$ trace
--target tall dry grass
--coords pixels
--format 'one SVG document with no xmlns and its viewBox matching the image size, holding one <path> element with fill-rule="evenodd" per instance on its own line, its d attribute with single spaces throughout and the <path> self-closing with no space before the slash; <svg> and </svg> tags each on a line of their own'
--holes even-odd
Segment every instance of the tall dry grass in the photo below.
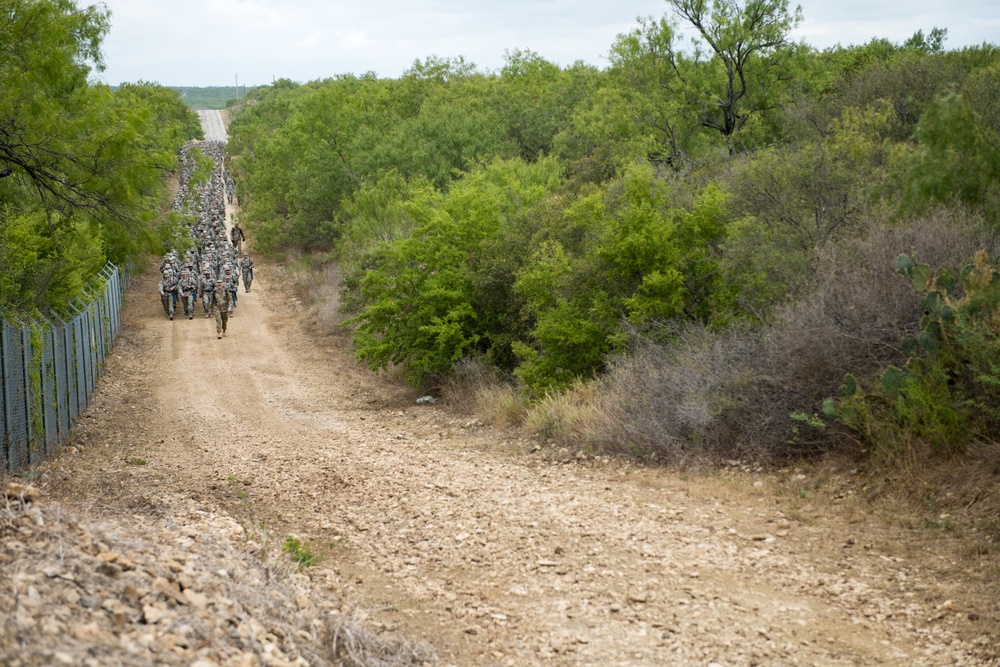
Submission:
<svg viewBox="0 0 1000 667">
<path fill-rule="evenodd" d="M 338 330 L 339 325 L 347 318 L 340 311 L 340 293 L 343 274 L 339 263 L 322 256 L 299 256 L 289 258 L 282 268 L 287 274 L 291 282 L 297 289 L 308 306 L 314 321 L 323 333 L 331 333 Z"/>
</svg>

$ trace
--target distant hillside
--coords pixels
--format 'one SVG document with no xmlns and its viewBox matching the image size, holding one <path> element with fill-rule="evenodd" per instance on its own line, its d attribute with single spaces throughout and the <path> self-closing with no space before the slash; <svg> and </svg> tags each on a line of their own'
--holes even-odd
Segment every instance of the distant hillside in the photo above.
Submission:
<svg viewBox="0 0 1000 667">
<path fill-rule="evenodd" d="M 235 99 L 237 95 L 235 86 L 190 87 L 182 86 L 169 86 L 180 94 L 184 102 L 193 109 L 222 109 L 226 107 L 227 103 Z M 241 86 L 239 90 L 240 100 L 255 88 Z"/>
</svg>

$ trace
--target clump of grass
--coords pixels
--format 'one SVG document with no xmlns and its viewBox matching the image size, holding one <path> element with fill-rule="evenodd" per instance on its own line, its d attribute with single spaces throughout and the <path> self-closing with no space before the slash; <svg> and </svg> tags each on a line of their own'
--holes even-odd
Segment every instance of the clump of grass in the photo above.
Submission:
<svg viewBox="0 0 1000 667">
<path fill-rule="evenodd" d="M 437 657 L 432 647 L 426 644 L 412 642 L 396 637 L 376 635 L 366 628 L 364 621 L 358 614 L 353 619 L 341 618 L 333 624 L 326 641 L 337 663 L 350 667 L 404 667 L 437 664 Z"/>
<path fill-rule="evenodd" d="M 540 439 L 553 441 L 560 445 L 589 446 L 596 436 L 595 426 L 600 422 L 602 404 L 598 382 L 581 380 L 576 382 L 566 390 L 557 394 L 548 394 L 526 410 L 525 425 Z"/>
<path fill-rule="evenodd" d="M 319 559 L 309 548 L 294 535 L 289 535 L 284 541 L 282 545 L 282 552 L 288 555 L 293 562 L 296 563 L 298 570 L 314 564 Z"/>
<path fill-rule="evenodd" d="M 486 422 L 501 428 L 520 426 L 524 422 L 527 412 L 526 407 L 519 388 L 511 384 L 497 384 L 480 387 L 475 395 L 476 410 Z"/>
<path fill-rule="evenodd" d="M 460 411 L 477 413 L 487 423 L 502 428 L 519 426 L 523 423 L 525 415 L 525 407 L 520 388 L 511 378 L 505 376 L 497 369 L 478 359 L 473 358 L 460 361 L 449 375 L 443 378 L 440 389 L 443 398 L 448 405 Z"/>
</svg>

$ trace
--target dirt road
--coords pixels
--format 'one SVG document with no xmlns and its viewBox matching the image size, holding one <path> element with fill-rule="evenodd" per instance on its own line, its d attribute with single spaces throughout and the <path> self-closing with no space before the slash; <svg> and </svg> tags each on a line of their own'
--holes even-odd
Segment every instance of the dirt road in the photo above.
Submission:
<svg viewBox="0 0 1000 667">
<path fill-rule="evenodd" d="M 221 114 L 218 110 L 198 110 L 197 112 L 203 128 L 206 140 L 211 141 L 227 141 L 227 135 Z"/>
</svg>

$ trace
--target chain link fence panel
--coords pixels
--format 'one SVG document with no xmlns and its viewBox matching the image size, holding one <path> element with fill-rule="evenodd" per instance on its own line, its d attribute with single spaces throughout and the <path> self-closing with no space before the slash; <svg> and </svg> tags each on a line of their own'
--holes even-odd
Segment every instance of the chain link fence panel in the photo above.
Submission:
<svg viewBox="0 0 1000 667">
<path fill-rule="evenodd" d="M 106 357 L 110 352 L 121 325 L 124 295 L 131 277 L 128 271 L 109 263 L 101 272 L 99 285 L 87 292 L 85 299 L 70 304 L 71 315 L 64 319 L 53 313 L 50 318 L 22 320 L 0 314 L 0 469 L 12 474 L 24 467 L 39 463 L 67 439 L 72 425 L 87 407 Z"/>
</svg>

